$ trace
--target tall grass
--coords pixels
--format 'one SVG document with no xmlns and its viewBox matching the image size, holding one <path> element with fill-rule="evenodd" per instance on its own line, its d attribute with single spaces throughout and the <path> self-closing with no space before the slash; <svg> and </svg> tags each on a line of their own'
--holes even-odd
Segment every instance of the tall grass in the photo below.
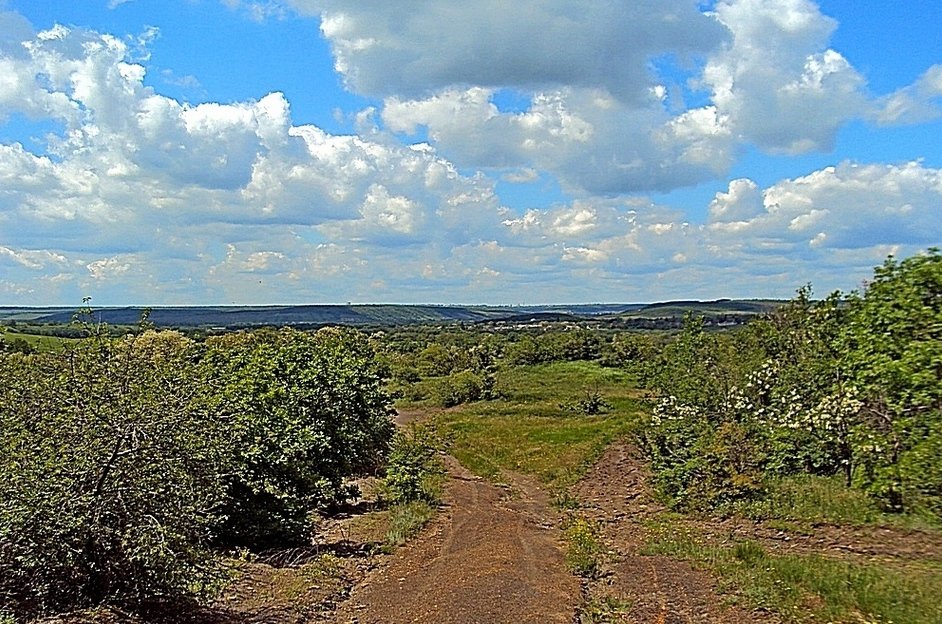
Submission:
<svg viewBox="0 0 942 624">
<path fill-rule="evenodd" d="M 390 508 L 388 517 L 389 527 L 385 535 L 384 546 L 388 548 L 401 545 L 417 534 L 436 514 L 436 507 L 423 500 L 419 500 L 395 505 Z"/>
<path fill-rule="evenodd" d="M 734 589 L 754 607 L 770 610 L 780 615 L 784 622 L 813 622 L 891 624 L 937 624 L 942 621 L 942 603 L 937 596 L 942 582 L 942 566 L 938 562 L 898 567 L 888 564 L 859 562 L 814 555 L 779 555 L 770 553 L 760 544 L 749 540 L 728 545 L 719 545 L 698 540 L 694 534 L 667 523 L 659 528 L 645 552 L 690 560 L 713 571 L 728 589 Z"/>
<path fill-rule="evenodd" d="M 937 526 L 930 519 L 912 514 L 901 515 L 884 513 L 874 499 L 861 490 L 846 487 L 841 476 L 828 477 L 804 474 L 790 476 L 774 480 L 767 484 L 767 494 L 763 498 L 737 504 L 730 510 L 747 517 L 758 520 L 780 520 L 794 523 L 798 526 L 814 523 L 824 523 L 850 526 L 873 525 L 889 525 L 906 528 L 928 529 Z"/>
</svg>

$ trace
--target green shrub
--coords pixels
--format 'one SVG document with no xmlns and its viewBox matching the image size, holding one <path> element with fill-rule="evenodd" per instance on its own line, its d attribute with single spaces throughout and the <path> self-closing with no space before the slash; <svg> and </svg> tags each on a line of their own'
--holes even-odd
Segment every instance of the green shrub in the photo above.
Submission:
<svg viewBox="0 0 942 624">
<path fill-rule="evenodd" d="M 313 335 L 289 330 L 228 335 L 199 346 L 176 332 L 152 332 L 113 341 L 102 331 L 59 354 L 0 354 L 0 608 L 20 616 L 69 610 L 105 603 L 134 604 L 205 596 L 220 578 L 218 560 L 209 547 L 281 545 L 306 540 L 311 513 L 349 495 L 344 478 L 377 470 L 385 459 L 393 429 L 381 371 L 366 340 L 356 332 L 323 330 Z"/>
<path fill-rule="evenodd" d="M 485 397 L 485 381 L 482 376 L 470 370 L 463 370 L 438 379 L 435 385 L 433 392 L 436 403 L 444 407 L 449 407 L 480 400 Z"/>
<path fill-rule="evenodd" d="M 385 460 L 394 428 L 382 371 L 366 338 L 353 330 L 323 329 L 314 334 L 285 330 L 225 335 L 208 341 L 207 375 L 219 381 L 220 389 L 210 398 L 218 416 L 230 424 L 233 455 L 227 503 L 222 510 L 227 518 L 220 535 L 225 544 L 259 548 L 288 543 L 303 543 L 308 536 L 312 511 L 341 502 L 356 493 L 343 482 L 348 477 L 376 472 Z"/>
<path fill-rule="evenodd" d="M 712 509 L 762 496 L 763 482 L 795 474 L 842 475 L 845 484 L 868 492 L 889 512 L 913 512 L 938 519 L 942 516 L 942 475 L 937 458 L 942 448 L 942 261 L 938 249 L 903 260 L 887 259 L 863 293 L 842 296 L 838 292 L 821 301 L 812 301 L 810 288 L 802 288 L 795 299 L 768 316 L 739 331 L 722 334 L 705 333 L 702 322 L 688 318 L 682 331 L 658 353 L 645 357 L 637 368 L 642 382 L 657 395 L 657 408 L 641 437 L 654 466 L 656 482 L 676 506 Z"/>
<path fill-rule="evenodd" d="M 224 434 L 204 408 L 193 385 L 195 345 L 178 334 L 149 332 L 140 337 L 115 341 L 94 337 L 81 342 L 64 354 L 0 355 L 0 604 L 21 613 L 41 613 L 107 602 L 132 603 L 146 599 L 198 595 L 215 581 L 217 570 L 207 547 L 225 494 L 220 474 L 226 467 Z"/>
<path fill-rule="evenodd" d="M 385 473 L 384 484 L 388 496 L 395 504 L 422 501 L 433 504 L 439 502 L 441 483 L 445 471 L 439 452 L 441 445 L 430 428 L 422 426 L 414 426 L 397 432 L 393 440 Z"/>
</svg>

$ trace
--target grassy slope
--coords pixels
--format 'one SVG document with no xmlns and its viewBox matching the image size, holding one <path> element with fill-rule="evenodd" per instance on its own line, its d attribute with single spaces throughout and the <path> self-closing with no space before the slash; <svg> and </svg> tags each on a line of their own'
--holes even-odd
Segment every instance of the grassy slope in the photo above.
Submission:
<svg viewBox="0 0 942 624">
<path fill-rule="evenodd" d="M 62 349 L 71 339 L 52 336 L 45 336 L 8 331 L 0 332 L 0 341 L 11 341 L 15 339 L 21 339 L 28 343 L 31 347 L 39 351 L 57 351 Z"/>
</svg>

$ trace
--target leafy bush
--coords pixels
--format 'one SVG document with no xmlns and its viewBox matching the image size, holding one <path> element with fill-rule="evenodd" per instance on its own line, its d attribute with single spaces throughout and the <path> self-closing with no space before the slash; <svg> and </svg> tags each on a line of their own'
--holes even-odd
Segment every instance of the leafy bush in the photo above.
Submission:
<svg viewBox="0 0 942 624">
<path fill-rule="evenodd" d="M 591 390 L 587 389 L 583 392 L 583 397 L 573 403 L 564 403 L 560 404 L 560 408 L 587 416 L 591 416 L 603 414 L 613 407 L 608 401 L 606 401 L 599 390 L 596 388 Z"/>
<path fill-rule="evenodd" d="M 483 377 L 470 370 L 463 370 L 436 380 L 433 393 L 436 403 L 444 407 L 449 407 L 480 400 L 486 397 L 487 388 Z"/>
<path fill-rule="evenodd" d="M 43 612 L 110 601 L 133 602 L 161 597 L 197 594 L 215 579 L 216 568 L 207 548 L 224 494 L 219 470 L 226 465 L 217 422 L 209 418 L 193 386 L 195 346 L 177 333 L 166 332 L 116 341 L 90 337 L 62 355 L 0 355 L 0 602 L 20 612 Z"/>
<path fill-rule="evenodd" d="M 415 426 L 397 432 L 393 440 L 385 473 L 384 484 L 392 502 L 399 504 L 417 501 L 435 503 L 439 500 L 441 483 L 444 473 L 444 465 L 439 454 L 441 444 L 430 428 L 420 426 Z"/>
<path fill-rule="evenodd" d="M 233 469 L 227 479 L 229 496 L 223 511 L 227 519 L 221 534 L 225 543 L 256 547 L 304 541 L 309 532 L 311 511 L 341 502 L 356 493 L 343 483 L 347 477 L 374 472 L 384 463 L 393 429 L 382 373 L 364 336 L 352 330 L 324 329 L 312 335 L 289 329 L 279 331 L 228 335 L 207 341 L 210 350 L 207 358 L 208 374 L 221 382 L 212 399 L 217 414 L 232 426 Z"/>
<path fill-rule="evenodd" d="M 0 353 L 0 610 L 20 615 L 60 611 L 104 603 L 140 604 L 146 601 L 202 596 L 212 589 L 220 573 L 211 545 L 258 547 L 306 539 L 309 517 L 317 508 L 341 500 L 350 493 L 343 481 L 350 476 L 375 471 L 383 464 L 393 430 L 380 368 L 366 339 L 353 331 L 324 330 L 312 335 L 290 330 L 228 335 L 200 345 L 175 332 L 149 332 L 116 340 L 94 327 L 95 335 L 57 354 Z"/>
<path fill-rule="evenodd" d="M 889 509 L 919 508 L 942 512 L 942 474 L 935 460 L 942 445 L 942 276 L 942 256 L 936 248 L 927 253 L 899 261 L 889 258 L 875 273 L 865 292 L 849 297 L 847 318 L 841 342 L 845 355 L 843 362 L 848 380 L 860 405 L 852 434 L 856 461 L 859 467 L 854 476 L 855 483 L 881 499 Z"/>
<path fill-rule="evenodd" d="M 916 511 L 939 518 L 942 511 L 942 473 L 935 459 L 942 448 L 942 281 L 942 254 L 932 251 L 898 262 L 890 257 L 864 292 L 844 297 L 837 293 L 819 302 L 811 301 L 809 288 L 800 289 L 797 297 L 772 315 L 732 334 L 708 334 L 695 319 L 687 319 L 683 331 L 662 349 L 636 365 L 641 381 L 656 393 L 657 407 L 641 438 L 650 455 L 660 489 L 674 505 L 711 509 L 762 496 L 766 481 L 794 474 L 842 475 L 846 485 L 860 487 L 892 511 Z"/>
</svg>

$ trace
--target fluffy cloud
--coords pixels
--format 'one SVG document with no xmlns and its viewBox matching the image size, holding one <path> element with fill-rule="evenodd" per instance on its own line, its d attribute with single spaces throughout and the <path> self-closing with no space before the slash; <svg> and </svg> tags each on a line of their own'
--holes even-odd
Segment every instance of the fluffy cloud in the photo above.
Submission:
<svg viewBox="0 0 942 624">
<path fill-rule="evenodd" d="M 623 283 L 632 290 L 642 284 L 646 299 L 675 296 L 680 292 L 690 292 L 692 296 L 745 296 L 760 291 L 788 297 L 795 288 L 810 280 L 822 290 L 857 287 L 850 275 L 862 280 L 888 254 L 911 254 L 939 242 L 937 234 L 942 228 L 942 170 L 928 168 L 917 162 L 894 165 L 867 165 L 847 162 L 762 189 L 750 179 L 732 180 L 727 191 L 715 194 L 706 223 L 687 223 L 682 213 L 638 200 L 584 200 L 546 210 L 529 210 L 523 216 L 503 221 L 506 232 L 490 251 L 490 257 L 514 256 L 514 249 L 525 250 L 523 256 L 538 257 L 540 266 L 552 266 L 576 274 L 591 268 L 592 274 L 581 291 L 583 300 L 602 284 Z"/>
<path fill-rule="evenodd" d="M 691 0 L 574 4 L 565 0 L 461 4 L 440 0 L 397 4 L 343 0 L 291 0 L 296 9 L 320 16 L 322 33 L 332 46 L 336 68 L 354 92 L 384 97 L 381 119 L 390 130 L 410 134 L 424 128 L 439 151 L 462 167 L 532 168 L 553 173 L 572 192 L 605 193 L 664 191 L 701 182 L 726 172 L 744 146 L 754 145 L 775 155 L 831 150 L 838 130 L 850 120 L 864 118 L 890 122 L 936 115 L 937 72 L 930 71 L 917 83 L 881 100 L 869 95 L 865 78 L 829 42 L 837 24 L 809 0 L 721 0 L 705 13 Z M 494 99 L 505 89 L 528 95 L 532 104 L 521 111 L 500 110 Z"/>
<path fill-rule="evenodd" d="M 32 153 L 19 143 L 0 145 L 0 261 L 11 261 L 23 281 L 35 280 L 44 272 L 60 271 L 33 249 L 47 248 L 73 270 L 73 280 L 57 280 L 58 288 L 84 289 L 137 281 L 136 291 L 150 297 L 158 289 L 195 287 L 185 274 L 206 275 L 206 287 L 223 293 L 218 276 L 254 275 L 264 271 L 323 280 L 325 249 L 341 256 L 370 256 L 373 252 L 359 243 L 390 249 L 452 235 L 464 239 L 498 218 L 499 206 L 491 181 L 480 176 L 466 177 L 427 146 L 408 147 L 389 141 L 331 135 L 314 126 L 293 126 L 287 101 L 279 92 L 244 103 L 187 105 L 161 95 L 144 85 L 145 68 L 128 60 L 132 53 L 127 43 L 114 37 L 59 26 L 32 36 L 12 52 L 0 54 L 0 62 L 17 81 L 14 89 L 4 91 L 1 112 L 57 121 L 64 129 L 47 137 L 47 154 Z M 311 281 L 298 286 L 298 293 L 310 291 Z M 148 263 L 162 263 L 161 270 L 151 270 Z M 351 259 L 345 266 L 361 266 Z"/>
<path fill-rule="evenodd" d="M 818 6 L 808 0 L 728 0 L 719 2 L 714 10 L 717 20 L 732 32 L 732 40 L 708 60 L 703 71 L 702 84 L 711 90 L 711 99 L 721 114 L 728 115 L 737 138 L 773 152 L 795 153 L 830 149 L 837 129 L 848 120 L 865 114 L 870 106 L 865 91 L 865 80 L 840 53 L 826 46 L 837 23 L 820 13 Z"/>
<path fill-rule="evenodd" d="M 791 252 L 802 255 L 802 247 L 819 252 L 823 250 L 889 247 L 899 244 L 920 247 L 938 243 L 938 232 L 942 223 L 942 171 L 924 167 L 918 161 L 899 165 L 866 165 L 847 163 L 821 170 L 800 178 L 780 182 L 762 192 L 761 209 L 744 221 L 729 221 L 726 213 L 738 211 L 745 201 L 752 209 L 756 203 L 755 191 L 742 193 L 742 189 L 749 186 L 749 181 L 733 181 L 729 193 L 718 194 L 711 207 L 712 220 L 708 227 L 716 232 L 734 232 L 738 238 L 772 240 L 791 246 Z"/>
<path fill-rule="evenodd" d="M 646 100 L 627 104 L 600 90 L 570 89 L 536 95 L 528 110 L 518 113 L 501 112 L 492 101 L 495 92 L 476 87 L 461 91 L 451 90 L 421 101 L 386 99 L 382 114 L 383 122 L 394 132 L 414 133 L 419 126 L 427 127 L 429 136 L 441 153 L 460 164 L 477 167 L 533 167 L 554 173 L 570 190 L 597 193 L 615 193 L 639 190 L 667 190 L 714 177 L 730 165 L 734 147 L 726 121 L 712 106 L 671 117 L 654 91 L 650 91 Z"/>
<path fill-rule="evenodd" d="M 726 35 L 721 26 L 697 10 L 696 3 L 689 0 L 637 0 L 630 2 L 573 3 L 567 0 L 524 0 L 509 3 L 499 0 L 459 3 L 442 0 L 421 0 L 405 4 L 373 1 L 329 0 L 291 0 L 291 4 L 303 11 L 321 16 L 321 31 L 333 46 L 336 68 L 354 90 L 372 95 L 416 98 L 459 86 L 497 87 L 513 85 L 537 91 L 568 87 L 600 89 L 628 100 L 646 97 L 650 58 L 666 54 L 693 56 L 712 51 Z"/>
</svg>

